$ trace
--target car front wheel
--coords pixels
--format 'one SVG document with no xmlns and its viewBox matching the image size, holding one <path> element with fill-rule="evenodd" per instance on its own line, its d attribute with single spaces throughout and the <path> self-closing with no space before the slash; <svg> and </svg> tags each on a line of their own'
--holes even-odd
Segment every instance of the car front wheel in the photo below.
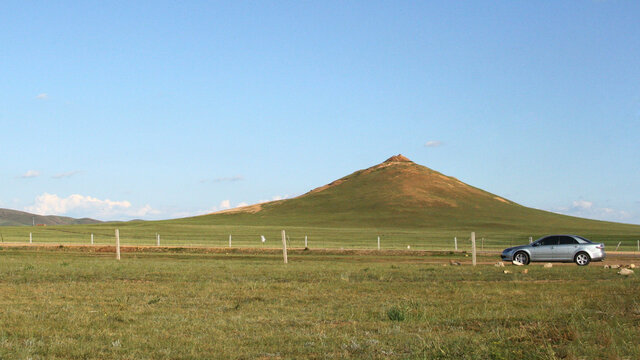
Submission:
<svg viewBox="0 0 640 360">
<path fill-rule="evenodd" d="M 525 265 L 528 265 L 529 263 L 529 256 L 524 252 L 518 252 L 514 255 L 513 260 Z"/>
<path fill-rule="evenodd" d="M 579 266 L 585 266 L 589 264 L 591 260 L 589 255 L 586 253 L 582 252 L 577 254 L 576 255 L 574 259 L 575 263 Z"/>
</svg>

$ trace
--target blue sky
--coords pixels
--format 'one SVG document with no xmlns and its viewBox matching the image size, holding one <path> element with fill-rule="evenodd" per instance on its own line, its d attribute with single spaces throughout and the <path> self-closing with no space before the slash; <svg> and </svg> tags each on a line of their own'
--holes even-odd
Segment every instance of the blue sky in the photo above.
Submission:
<svg viewBox="0 0 640 360">
<path fill-rule="evenodd" d="M 0 5 L 0 155 L 0 207 L 43 213 L 111 219 L 161 219 L 191 215 L 270 199 L 294 196 L 400 153 L 423 165 L 527 206 L 586 217 L 640 224 L 640 3 L 633 1 L 355 2 L 333 1 L 303 2 L 118 1 L 100 2 L 3 1 Z"/>
</svg>

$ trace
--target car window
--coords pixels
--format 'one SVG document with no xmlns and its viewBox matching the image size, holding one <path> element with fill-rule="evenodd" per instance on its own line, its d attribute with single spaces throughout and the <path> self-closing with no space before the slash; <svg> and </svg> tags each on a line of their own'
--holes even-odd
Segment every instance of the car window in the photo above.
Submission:
<svg viewBox="0 0 640 360">
<path fill-rule="evenodd" d="M 578 244 L 578 241 L 572 237 L 568 236 L 560 236 L 559 239 L 559 244 L 562 245 Z"/>
<path fill-rule="evenodd" d="M 558 243 L 558 237 L 556 236 L 550 236 L 541 240 L 539 243 L 541 245 L 547 246 L 552 245 L 557 245 Z"/>
<path fill-rule="evenodd" d="M 583 237 L 579 236 L 576 237 L 578 238 L 580 243 L 592 243 L 591 241 Z"/>
</svg>

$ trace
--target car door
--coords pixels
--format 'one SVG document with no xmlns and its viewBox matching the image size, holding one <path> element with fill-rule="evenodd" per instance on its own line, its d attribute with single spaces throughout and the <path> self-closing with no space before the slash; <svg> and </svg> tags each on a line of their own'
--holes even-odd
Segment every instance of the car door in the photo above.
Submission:
<svg viewBox="0 0 640 360">
<path fill-rule="evenodd" d="M 576 239 L 570 236 L 559 236 L 559 241 L 558 245 L 554 247 L 553 256 L 555 260 L 564 261 L 573 261 L 573 257 L 577 250 L 579 245 Z"/>
<path fill-rule="evenodd" d="M 538 241 L 532 245 L 531 252 L 531 261 L 546 261 L 553 260 L 553 254 L 554 250 L 558 243 L 558 236 L 548 236 Z"/>
</svg>

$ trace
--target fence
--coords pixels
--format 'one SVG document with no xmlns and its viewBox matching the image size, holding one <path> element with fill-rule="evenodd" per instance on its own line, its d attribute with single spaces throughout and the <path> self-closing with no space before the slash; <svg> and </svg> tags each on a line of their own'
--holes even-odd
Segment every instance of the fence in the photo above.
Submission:
<svg viewBox="0 0 640 360">
<path fill-rule="evenodd" d="M 142 225 L 119 224 L 92 226 L 38 227 L 0 227 L 0 243 L 66 244 L 107 245 L 115 245 L 114 230 L 119 228 L 121 245 L 138 246 L 225 247 L 260 248 L 281 248 L 281 231 L 284 227 L 222 226 L 154 226 L 155 223 L 142 223 Z M 357 228 L 349 229 L 285 227 L 287 231 L 287 244 L 290 248 L 331 249 L 354 249 L 385 250 L 390 249 L 471 251 L 471 230 L 451 231 L 426 231 L 422 230 L 408 231 Z M 530 243 L 528 239 L 537 237 L 530 234 L 488 233 L 476 232 L 477 251 L 498 251 L 510 246 Z M 640 251 L 640 240 L 627 235 L 627 238 L 613 237 L 609 239 L 594 239 L 594 241 L 603 241 L 609 251 L 614 251 L 617 246 L 620 251 Z"/>
</svg>

